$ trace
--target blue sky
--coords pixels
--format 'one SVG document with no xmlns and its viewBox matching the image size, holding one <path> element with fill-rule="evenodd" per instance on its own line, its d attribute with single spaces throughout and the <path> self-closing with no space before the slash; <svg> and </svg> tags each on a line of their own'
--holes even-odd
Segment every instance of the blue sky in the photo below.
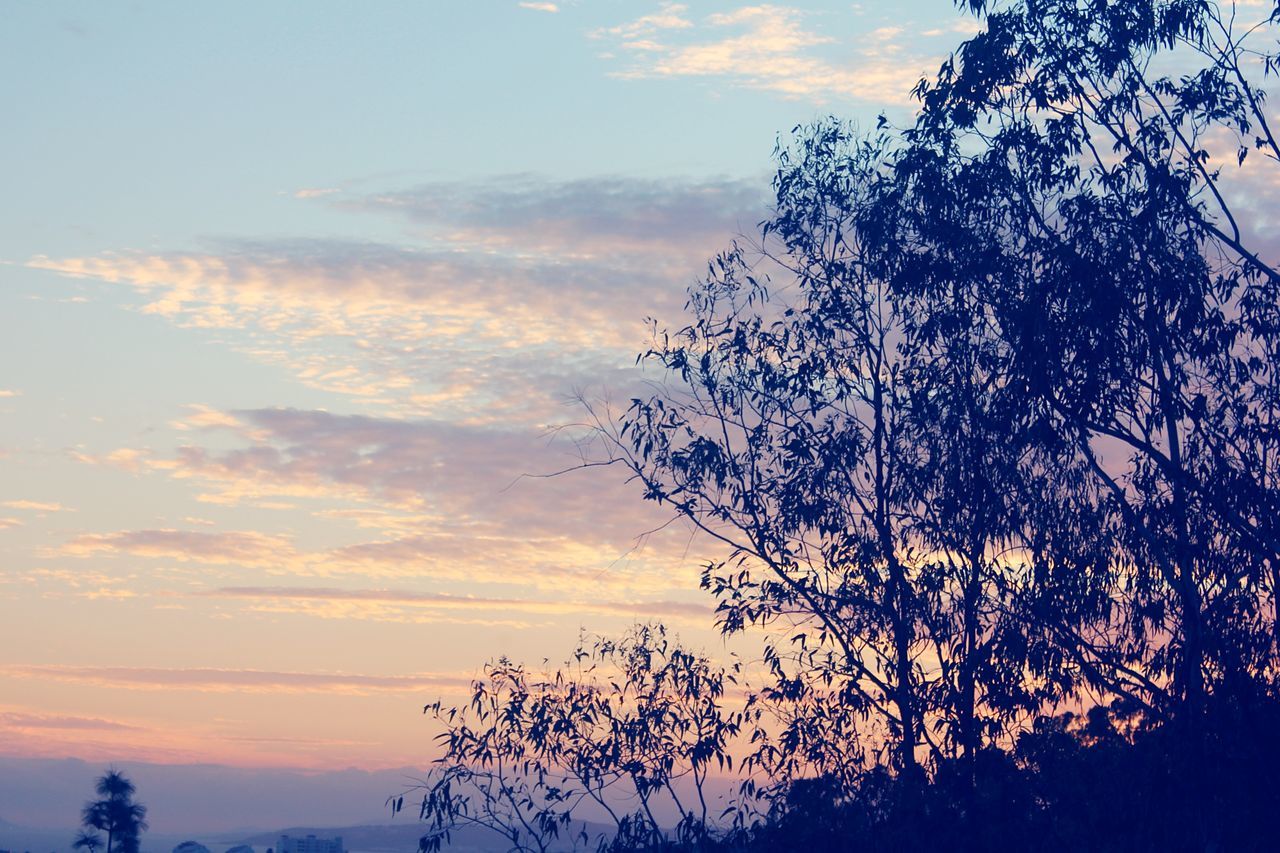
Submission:
<svg viewBox="0 0 1280 853">
<path fill-rule="evenodd" d="M 678 322 L 685 289 L 709 257 L 764 216 L 773 144 L 793 126 L 830 114 L 872 123 L 879 112 L 908 115 L 907 89 L 973 27 L 945 2 L 748 5 L 724 2 L 425 0 L 371 3 L 6 3 L 0 50 L 4 206 L 0 216 L 0 562 L 0 752 L 9 756 L 226 763 L 252 767 L 401 766 L 430 759 L 430 734 L 415 710 L 436 695 L 459 691 L 485 659 L 507 651 L 535 660 L 568 652 L 580 626 L 610 632 L 637 618 L 662 618 L 696 641 L 718 648 L 696 575 L 706 548 L 677 527 L 637 541 L 665 519 L 610 475 L 519 481 L 573 461 L 547 430 L 581 415 L 564 401 L 575 389 L 624 399 L 640 378 L 631 367 L 650 314 Z"/>
</svg>

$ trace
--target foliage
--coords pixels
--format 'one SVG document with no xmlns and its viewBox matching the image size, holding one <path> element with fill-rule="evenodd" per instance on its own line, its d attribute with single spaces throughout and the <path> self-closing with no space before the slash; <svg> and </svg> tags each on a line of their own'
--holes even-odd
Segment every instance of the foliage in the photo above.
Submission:
<svg viewBox="0 0 1280 853">
<path fill-rule="evenodd" d="M 88 853 L 96 853 L 101 848 L 103 848 L 105 843 L 102 838 L 97 832 L 83 829 L 78 832 L 76 837 L 72 844 L 73 850 L 84 850 Z"/>
<path fill-rule="evenodd" d="M 1272 779 L 1280 756 L 1280 707 L 1271 700 L 1211 707 L 1207 726 L 1212 746 L 1201 783 L 1192 789 L 1183 783 L 1188 770 L 1176 727 L 1154 724 L 1129 703 L 1091 707 L 1087 713 L 1038 717 L 1010 749 L 984 748 L 974 764 L 977 785 L 971 788 L 968 767 L 942 763 L 923 786 L 879 769 L 865 775 L 851 788 L 822 776 L 788 788 L 765 819 L 743 831 L 726 835 L 716 849 L 725 851 L 918 850 L 1158 851 L 1206 849 L 1200 838 L 1211 837 L 1221 850 L 1260 851 L 1274 847 L 1267 820 L 1280 804 Z"/>
<path fill-rule="evenodd" d="M 692 843 L 710 826 L 706 785 L 709 771 L 733 769 L 727 744 L 739 731 L 743 718 L 721 706 L 726 686 L 733 684 L 733 671 L 720 668 L 669 639 L 661 626 L 639 626 L 620 640 L 584 638 L 568 664 L 553 673 L 534 674 L 504 658 L 486 667 L 467 706 L 448 708 L 437 702 L 423 709 L 446 729 L 439 737 L 445 752 L 421 786 L 420 818 L 429 822 L 432 831 L 422 839 L 422 850 L 439 850 L 458 826 L 476 826 L 501 834 L 515 851 L 576 848 L 623 849 L 661 845 L 670 840 L 664 824 L 675 823 L 672 838 Z M 584 814 L 612 825 L 611 834 L 594 836 L 583 822 Z M 394 814 L 404 808 L 402 795 L 391 801 Z"/>
<path fill-rule="evenodd" d="M 114 769 L 109 769 L 96 782 L 95 789 L 100 799 L 87 802 L 82 811 L 81 821 L 86 831 L 80 833 L 74 846 L 88 850 L 92 853 L 103 842 L 94 830 L 106 832 L 105 853 L 139 853 L 141 833 L 148 828 L 146 817 L 147 810 L 144 805 L 134 802 L 135 786 L 124 774 Z"/>
<path fill-rule="evenodd" d="M 603 462 L 621 466 L 653 500 L 724 548 L 702 574 L 724 633 L 761 632 L 766 679 L 746 689 L 740 713 L 702 707 L 720 725 L 703 762 L 740 755 L 741 801 L 712 827 L 704 810 L 679 809 L 681 830 L 669 838 L 645 807 L 617 824 L 616 845 L 798 850 L 860 840 L 875 850 L 957 844 L 975 849 L 1253 849 L 1271 795 L 1280 672 L 1280 275 L 1260 224 L 1248 221 L 1251 188 L 1280 163 L 1264 102 L 1280 10 L 1246 26 L 1242 10 L 1199 0 L 966 0 L 982 28 L 916 89 L 921 111 L 910 126 L 862 133 L 833 119 L 798 129 L 778 150 L 774 209 L 755 239 L 734 244 L 690 291 L 686 326 L 654 329 L 646 360 L 668 379 L 620 413 L 589 411 Z M 568 828 L 560 785 L 572 779 L 574 804 L 622 780 L 640 802 L 689 757 L 626 765 L 618 729 L 583 729 L 606 714 L 592 672 L 558 674 L 548 690 L 505 661 L 489 675 L 509 687 L 477 689 L 475 732 L 435 705 L 449 729 L 451 767 L 423 804 L 439 830 L 483 807 L 489 822 Z M 638 680 L 649 706 L 698 715 L 680 703 L 689 683 Z M 561 726 L 552 737 L 524 716 L 527 702 Z M 451 785 L 494 782 L 474 802 Z M 662 734 L 664 754 L 684 757 L 681 736 Z M 673 718 L 661 717 L 659 732 L 687 732 Z"/>
<path fill-rule="evenodd" d="M 970 4 L 985 15 L 986 31 L 965 44 L 934 80 L 918 88 L 924 107 L 897 177 L 919 195 L 953 185 L 995 226 L 986 231 L 1005 259 L 990 295 L 1000 336 L 1011 346 L 1013 375 L 1030 403 L 1042 407 L 1047 428 L 1077 448 L 1077 459 L 1091 469 L 1115 523 L 1120 575 L 1110 585 L 1123 610 L 1108 620 L 1109 641 L 1081 653 L 1097 680 L 1167 716 L 1181 703 L 1201 709 L 1214 682 L 1270 676 L 1280 631 L 1275 604 L 1277 573 L 1275 383 L 1277 276 L 1257 230 L 1243 226 L 1239 214 L 1248 201 L 1240 181 L 1264 178 L 1279 154 L 1266 117 L 1261 77 L 1274 69 L 1275 57 L 1260 45 L 1276 18 L 1245 26 L 1235 10 L 1210 3 L 1034 0 L 1030 2 Z"/>
</svg>

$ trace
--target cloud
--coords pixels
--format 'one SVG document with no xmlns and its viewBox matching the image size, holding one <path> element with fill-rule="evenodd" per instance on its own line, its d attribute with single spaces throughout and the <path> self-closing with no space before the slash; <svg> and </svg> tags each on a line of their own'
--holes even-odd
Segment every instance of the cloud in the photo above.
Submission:
<svg viewBox="0 0 1280 853">
<path fill-rule="evenodd" d="M 557 4 L 550 2 L 519 2 L 519 7 L 526 9 L 550 13 L 555 13 L 559 12 L 559 8 Z"/>
<path fill-rule="evenodd" d="M 343 210 L 403 216 L 415 229 L 413 244 L 334 240 L 223 241 L 203 251 L 113 252 L 77 257 L 32 256 L 28 267 L 121 285 L 139 297 L 141 310 L 207 333 L 260 361 L 285 368 L 310 387 L 349 396 L 371 411 L 475 421 L 545 422 L 571 390 L 630 369 L 634 354 L 647 344 L 644 317 L 679 318 L 687 286 L 703 268 L 703 261 L 761 218 L 763 184 L 725 180 L 694 182 L 607 178 L 561 182 L 518 176 L 473 184 L 443 182 L 366 196 L 322 201 Z"/>
<path fill-rule="evenodd" d="M 68 449 L 68 455 L 74 460 L 85 464 L 106 465 L 132 472 L 137 472 L 143 469 L 143 462 L 146 455 L 144 451 L 134 448 L 119 448 L 104 454 L 96 454 L 86 453 L 77 449 Z"/>
<path fill-rule="evenodd" d="M 117 589 L 136 583 L 138 577 L 134 574 L 118 575 L 82 568 L 75 571 L 66 569 L 42 567 L 30 570 L 22 576 L 23 580 L 32 583 L 51 583 L 60 588 L 67 588 L 84 597 L 103 597 L 102 592 Z"/>
<path fill-rule="evenodd" d="M 309 199 L 323 197 L 336 194 L 342 191 L 337 188 L 300 188 L 292 193 L 293 197 L 299 199 Z"/>
<path fill-rule="evenodd" d="M 701 261 L 741 233 L 752 233 L 766 211 L 765 184 L 757 181 L 721 179 L 700 181 L 652 180 L 604 177 L 550 183 L 529 175 L 514 175 L 479 183 L 434 183 L 339 203 L 350 209 L 400 213 L 454 243 L 487 247 L 506 247 L 570 259 L 607 259 L 617 264 L 620 255 L 643 254 L 645 263 L 674 268 Z"/>
<path fill-rule="evenodd" d="M 818 48 L 835 48 L 837 39 L 804 27 L 805 14 L 795 8 L 765 4 L 709 15 L 699 27 L 680 27 L 683 37 L 673 40 L 643 19 L 592 33 L 597 38 L 611 37 L 631 56 L 630 65 L 612 75 L 624 79 L 695 77 L 723 79 L 737 86 L 780 93 L 785 96 L 824 102 L 846 99 L 882 104 L 908 103 L 910 90 L 928 68 L 936 67 L 937 59 L 905 58 L 896 37 L 902 32 L 896 27 L 873 31 L 852 62 L 841 64 L 820 56 Z"/>
<path fill-rule="evenodd" d="M 13 729 L 38 731 L 47 730 L 68 730 L 119 731 L 143 731 L 139 727 L 114 721 L 91 717 L 0 711 L 0 726 Z"/>
<path fill-rule="evenodd" d="M 9 398 L 21 396 L 22 392 L 20 391 L 9 389 L 0 389 L 0 398 Z"/>
<path fill-rule="evenodd" d="M 48 502 L 22 499 L 5 501 L 0 505 L 11 509 L 26 510 L 41 512 L 67 512 L 72 510 L 56 502 Z"/>
<path fill-rule="evenodd" d="M 308 386 L 357 398 L 381 409 L 423 412 L 454 418 L 486 419 L 505 413 L 542 418 L 565 387 L 540 381 L 557 376 L 582 376 L 583 367 L 594 364 L 619 369 L 644 342 L 642 319 L 666 306 L 672 312 L 683 298 L 672 281 L 665 286 L 650 273 L 627 277 L 590 263 L 573 264 L 447 251 L 426 251 L 386 245 L 302 241 L 285 244 L 243 246 L 223 253 L 109 254 L 90 258 L 32 259 L 32 267 L 127 284 L 147 296 L 143 311 L 159 314 L 182 326 L 234 332 L 233 346 L 259 360 L 288 369 Z M 501 380 L 518 373 L 528 394 L 512 396 Z"/>
<path fill-rule="evenodd" d="M 593 31 L 592 37 L 597 38 L 607 35 L 626 40 L 631 40 L 651 36 L 661 30 L 678 30 L 692 28 L 695 24 L 685 16 L 689 8 L 685 4 L 670 2 L 662 2 L 658 12 L 640 17 L 630 22 Z"/>
<path fill-rule="evenodd" d="M 422 529 L 445 519 L 478 535 L 505 530 L 512 535 L 532 538 L 567 535 L 581 528 L 581 519 L 604 515 L 615 506 L 625 522 L 597 521 L 586 541 L 631 539 L 660 517 L 637 513 L 635 494 L 616 477 L 602 471 L 569 473 L 559 477 L 526 479 L 525 475 L 542 475 L 571 468 L 581 462 L 572 443 L 552 440 L 543 430 L 464 424 L 428 419 L 411 420 L 335 414 L 327 411 L 271 408 L 233 411 L 226 415 L 242 425 L 243 446 L 217 449 L 191 444 L 180 446 L 172 458 L 152 458 L 148 464 L 175 477 L 202 482 L 213 490 L 204 497 L 210 502 L 229 504 L 275 498 L 316 498 L 367 503 L 362 527 L 378 524 L 369 511 L 393 511 L 394 520 L 386 529 Z"/>
<path fill-rule="evenodd" d="M 74 556 L 118 554 L 186 562 L 259 568 L 273 574 L 392 577 L 417 576 L 464 581 L 526 584 L 538 589 L 567 590 L 583 584 L 648 593 L 674 584 L 684 590 L 692 585 L 689 529 L 677 523 L 650 535 L 671 520 L 669 512 L 641 500 L 620 470 L 595 468 L 542 477 L 580 464 L 574 444 L 533 429 L 338 414 L 326 411 L 271 408 L 197 414 L 206 425 L 181 434 L 190 439 L 169 454 L 148 451 L 140 457 L 145 468 L 188 483 L 199 501 L 225 506 L 276 506 L 283 500 L 330 523 L 346 521 L 350 532 L 377 531 L 375 538 L 322 550 L 302 550 L 289 538 L 245 531 L 151 529 L 85 533 L 62 545 L 61 554 Z"/>
<path fill-rule="evenodd" d="M 188 404 L 186 407 L 189 413 L 178 420 L 173 421 L 170 425 L 179 431 L 204 430 L 223 428 L 234 431 L 244 431 L 246 425 L 231 413 L 219 410 L 200 404 Z"/>
<path fill-rule="evenodd" d="M 711 624 L 712 608 L 699 603 L 666 600 L 648 601 L 569 600 L 555 601 L 515 598 L 467 596 L 388 589 L 349 589 L 305 587 L 253 587 L 224 587 L 204 592 L 199 595 L 217 598 L 236 598 L 279 605 L 299 605 L 326 604 L 351 605 L 328 612 L 335 617 L 402 618 L 406 612 L 414 610 L 495 612 L 561 616 L 590 613 L 636 619 L 659 619 L 692 621 L 703 628 Z M 325 616 L 325 611 L 309 611 Z"/>
<path fill-rule="evenodd" d="M 9 517 L 0 517 L 0 530 L 23 526 L 24 522 L 20 519 Z"/>
<path fill-rule="evenodd" d="M 220 532 L 214 533 L 168 529 L 157 529 L 81 535 L 69 540 L 58 551 L 68 556 L 85 557 L 103 553 L 122 553 L 151 558 L 159 558 L 179 561 L 267 568 L 287 565 L 297 556 L 292 543 L 284 538 L 251 531 Z"/>
<path fill-rule="evenodd" d="M 670 517 L 640 498 L 608 470 L 592 469 L 549 478 L 521 478 L 572 467 L 578 459 L 537 431 L 346 415 L 314 410 L 266 409 L 227 412 L 196 433 L 229 431 L 239 446 L 219 436 L 218 447 L 183 444 L 172 456 L 144 455 L 144 466 L 195 485 L 198 498 L 220 505 L 272 506 L 287 497 L 324 519 L 349 521 L 353 530 L 377 530 L 376 539 L 322 550 L 302 550 L 288 537 L 250 531 L 184 530 L 165 528 L 86 533 L 69 540 L 53 554 L 81 557 L 123 555 L 178 562 L 263 569 L 271 574 L 401 576 L 526 585 L 563 591 L 584 585 L 650 591 L 670 586 L 674 577 L 691 578 L 687 570 L 688 532 L 679 526 L 645 537 Z"/>
<path fill-rule="evenodd" d="M 581 596 L 584 589 L 651 596 L 695 588 L 694 574 L 671 554 L 651 547 L 637 557 L 603 544 L 576 541 L 570 537 L 531 538 L 519 535 L 493 535 L 464 526 L 434 524 L 425 532 L 328 549 L 304 550 L 289 541 L 238 532 L 226 534 L 163 530 L 138 530 L 79 536 L 52 553 L 76 557 L 126 556 L 188 564 L 262 570 L 272 575 L 298 577 L 412 578 L 418 580 L 524 587 L 531 594 L 543 591 Z M 95 575 L 92 582 L 75 574 L 48 572 L 30 574 L 34 578 L 45 577 L 91 598 L 122 598 L 139 596 L 138 581 Z M 565 599 L 574 603 L 538 605 L 527 612 L 594 612 L 645 614 L 648 608 L 665 606 L 654 602 L 602 604 Z M 445 595 L 438 599 L 420 598 L 418 606 L 433 604 L 439 609 L 487 606 L 490 599 L 458 600 Z"/>
<path fill-rule="evenodd" d="M 394 332 L 405 341 L 432 334 L 458 335 L 519 345 L 582 343 L 590 339 L 584 332 L 575 340 L 574 333 L 585 323 L 604 319 L 598 313 L 609 292 L 619 288 L 599 271 L 460 252 L 331 240 L 290 241 L 236 244 L 219 253 L 109 253 L 95 257 L 55 259 L 37 255 L 27 265 L 68 275 L 129 284 L 155 297 L 144 309 L 197 327 L 240 328 L 252 325 L 305 337 L 346 336 L 358 333 L 360 319 Z M 404 318 L 405 308 L 417 309 L 414 317 Z M 562 322 L 551 326 L 552 315 L 560 315 Z"/>
<path fill-rule="evenodd" d="M 443 500 L 455 517 L 466 517 L 490 503 L 524 473 L 543 473 L 568 466 L 573 461 L 560 450 L 553 450 L 539 433 L 522 429 L 465 425 L 438 420 L 405 420 L 307 410 L 272 408 L 234 411 L 231 416 L 247 425 L 251 445 L 219 452 L 191 445 L 183 446 L 169 466 L 176 476 L 201 478 L 225 484 L 225 498 L 323 495 L 347 498 L 369 498 L 407 509 L 439 508 Z"/>
<path fill-rule="evenodd" d="M 159 668 L 145 667 L 9 664 L 0 666 L 0 677 L 34 679 L 109 688 L 140 690 L 185 690 L 205 692 L 292 693 L 335 693 L 351 695 L 428 691 L 446 688 L 464 688 L 470 684 L 469 677 L 453 674 L 377 675 L 208 668 Z"/>
<path fill-rule="evenodd" d="M 921 31 L 920 36 L 927 37 L 951 36 L 958 35 L 967 38 L 974 36 L 983 31 L 983 24 L 977 18 L 966 17 L 953 22 L 945 27 L 937 27 Z"/>
</svg>

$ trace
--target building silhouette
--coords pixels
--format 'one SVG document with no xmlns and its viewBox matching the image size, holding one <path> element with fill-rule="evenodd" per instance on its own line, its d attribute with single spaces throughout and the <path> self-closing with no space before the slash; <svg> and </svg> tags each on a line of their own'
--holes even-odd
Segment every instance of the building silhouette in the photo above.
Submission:
<svg viewBox="0 0 1280 853">
<path fill-rule="evenodd" d="M 345 853 L 341 836 L 333 838 L 318 838 L 314 835 L 308 835 L 304 838 L 296 838 L 285 835 L 281 835 L 276 853 Z"/>
</svg>

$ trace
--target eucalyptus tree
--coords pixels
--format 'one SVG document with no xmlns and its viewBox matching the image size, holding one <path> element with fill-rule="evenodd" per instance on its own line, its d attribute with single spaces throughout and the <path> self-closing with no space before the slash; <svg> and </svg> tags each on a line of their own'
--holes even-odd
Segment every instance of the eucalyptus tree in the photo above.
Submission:
<svg viewBox="0 0 1280 853">
<path fill-rule="evenodd" d="M 1246 26 L 1238 9 L 1199 0 L 965 0 L 984 26 L 917 90 L 922 110 L 910 126 L 860 135 L 835 120 L 800 129 L 778 152 L 774 209 L 758 231 L 717 258 L 690 291 L 685 326 L 654 329 L 646 359 L 663 377 L 620 416 L 593 412 L 594 436 L 652 499 L 724 548 L 702 573 L 724 633 L 765 628 L 769 681 L 748 695 L 742 716 L 725 716 L 718 703 L 725 675 L 700 662 L 687 684 L 663 675 L 672 661 L 630 671 L 612 694 L 586 670 L 531 684 L 525 669 L 501 662 L 477 688 L 468 719 L 432 705 L 447 729 L 447 754 L 422 805 L 440 828 L 470 819 L 500 826 L 514 843 L 568 827 L 576 803 L 607 804 L 606 790 L 629 790 L 640 808 L 614 815 L 618 840 L 662 844 L 652 798 L 672 797 L 687 839 L 706 838 L 706 811 L 680 802 L 672 777 L 699 777 L 749 725 L 747 768 L 773 787 L 765 802 L 838 804 L 852 792 L 910 791 L 927 770 L 946 780 L 959 758 L 970 808 L 984 752 L 1015 789 L 1020 775 L 1047 771 L 1068 733 L 1085 764 L 1129 751 L 1148 774 L 1177 776 L 1189 819 L 1167 823 L 1181 833 L 1209 800 L 1209 737 L 1243 767 L 1231 720 L 1264 720 L 1280 673 L 1280 385 L 1280 279 L 1262 227 L 1247 217 L 1253 194 L 1280 162 L 1264 103 L 1280 10 Z M 1048 717 L 1072 697 L 1095 706 L 1071 734 Z M 661 749 L 636 733 L 639 720 L 662 721 Z M 1210 711 L 1229 704 L 1237 715 L 1210 731 Z M 457 793 L 469 785 L 487 810 L 478 816 Z M 1135 731 L 1169 721 L 1171 725 L 1139 744 Z M 1199 842 L 1225 835 L 1200 822 Z M 1169 750 L 1186 741 L 1190 765 Z"/>
<path fill-rule="evenodd" d="M 1278 501 L 1275 367 L 1279 276 L 1256 232 L 1242 218 L 1249 199 L 1236 178 L 1265 173 L 1280 156 L 1265 113 L 1263 81 L 1277 60 L 1259 41 L 1273 32 L 1275 16 L 1241 27 L 1235 8 L 1197 1 L 1039 0 L 1005 3 L 975 0 L 967 5 L 984 17 L 984 31 L 964 44 L 934 79 L 918 87 L 924 111 L 906 136 L 918 149 L 963 151 L 965 178 L 985 185 L 990 234 L 1011 261 L 990 288 L 998 329 L 1015 355 L 1017 381 L 1108 496 L 1118 536 L 1116 599 L 1123 605 L 1106 635 L 1071 635 L 1074 652 L 1107 688 L 1140 699 L 1156 717 L 1184 710 L 1194 726 L 1210 690 L 1221 683 L 1272 678 L 1280 627 L 1275 608 L 1279 550 L 1275 524 Z"/>
<path fill-rule="evenodd" d="M 1023 260 L 992 235 L 1003 225 L 990 208 L 991 185 L 969 170 L 955 145 L 924 146 L 909 137 L 898 147 L 878 197 L 860 217 L 869 239 L 866 254 L 906 308 L 907 331 L 914 354 L 912 372 L 903 380 L 909 439 L 918 453 L 909 486 L 918 503 L 911 526 L 927 550 L 928 605 L 920 614 L 939 672 L 936 707 L 953 749 L 964 756 L 972 779 L 972 761 L 984 744 L 1001 742 L 1034 714 L 1071 695 L 1083 673 L 1062 656 L 1054 638 L 1062 632 L 1104 622 L 1110 548 L 1099 514 L 1097 494 L 1060 438 L 1044 428 L 1044 413 L 1017 380 L 1016 352 L 1002 333 L 995 283 L 1017 275 Z"/>
<path fill-rule="evenodd" d="M 733 685 L 735 668 L 720 667 L 669 638 L 661 626 L 638 625 L 620 639 L 584 639 L 569 661 L 557 670 L 539 673 L 504 658 L 487 666 L 466 705 L 448 707 L 437 701 L 423 709 L 443 728 L 439 738 L 444 751 L 429 774 L 411 793 L 420 793 L 419 815 L 431 828 L 421 841 L 422 850 L 440 850 L 458 829 L 470 827 L 500 836 L 511 850 L 543 851 L 553 849 L 658 849 L 676 842 L 694 846 L 706 840 L 720 812 L 710 813 L 709 772 L 733 770 L 732 743 L 744 729 L 744 712 L 726 706 L 725 690 Z M 404 795 L 389 800 L 394 814 L 404 807 Z M 592 830 L 586 820 L 603 821 L 608 831 Z"/>
<path fill-rule="evenodd" d="M 1020 403 L 1008 390 L 1008 346 L 992 329 L 981 289 L 1001 251 L 988 249 L 959 196 L 921 193 L 922 181 L 906 178 L 902 158 L 914 151 L 889 133 L 861 135 L 832 120 L 802 129 L 777 153 L 776 206 L 752 248 L 738 245 L 711 264 L 708 277 L 689 292 L 690 323 L 677 331 L 656 330 L 649 357 L 675 381 L 632 403 L 616 431 L 599 424 L 612 453 L 644 486 L 646 497 L 668 506 L 730 552 L 706 568 L 702 583 L 719 598 L 719 625 L 730 634 L 754 625 L 773 629 L 766 655 L 778 683 L 761 694 L 775 713 L 793 702 L 776 746 L 767 738 L 756 758 L 777 770 L 810 756 L 809 772 L 855 772 L 877 762 L 876 742 L 892 744 L 892 765 L 911 776 L 921 762 L 973 755 L 1012 720 L 1070 689 L 1071 671 L 1040 665 L 1041 683 L 1030 687 L 1022 675 L 1033 662 L 1014 603 L 1031 576 L 1023 542 L 1029 514 L 1015 512 L 1017 497 L 1027 495 L 1024 460 L 1043 457 Z"/>
<path fill-rule="evenodd" d="M 645 484 L 645 497 L 658 501 L 728 548 L 728 557 L 707 567 L 702 583 L 719 598 L 719 624 L 730 634 L 756 624 L 794 629 L 790 642 L 769 647 L 781 691 L 803 697 L 836 683 L 839 712 L 883 722 L 901 770 L 916 768 L 918 748 L 924 740 L 918 575 L 904 518 L 913 512 L 907 474 L 914 462 L 905 434 L 902 382 L 911 360 L 900 303 L 864 261 L 855 220 L 875 186 L 886 157 L 884 138 L 847 146 L 841 134 L 820 132 L 800 137 L 794 149 L 781 149 L 776 181 L 777 213 L 763 225 L 763 244 L 752 252 L 737 245 L 710 265 L 708 278 L 690 290 L 688 325 L 673 333 L 656 331 L 649 357 L 679 382 L 647 399 L 633 400 L 617 433 L 607 432 L 615 457 Z M 767 271 L 784 278 L 783 286 L 773 290 Z"/>
</svg>

